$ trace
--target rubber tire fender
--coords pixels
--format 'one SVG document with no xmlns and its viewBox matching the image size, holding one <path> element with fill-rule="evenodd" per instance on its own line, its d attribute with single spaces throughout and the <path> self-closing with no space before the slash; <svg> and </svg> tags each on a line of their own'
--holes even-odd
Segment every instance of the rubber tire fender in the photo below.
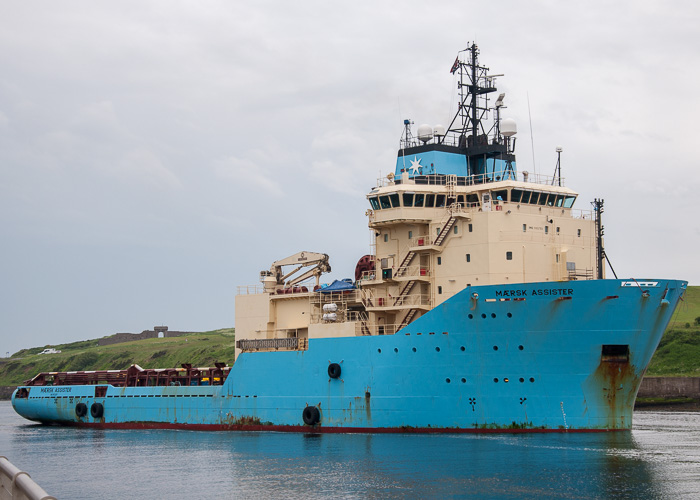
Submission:
<svg viewBox="0 0 700 500">
<path fill-rule="evenodd" d="M 335 379 L 339 378 L 341 374 L 341 366 L 337 363 L 330 363 L 328 367 L 328 374 L 330 378 Z"/>
<path fill-rule="evenodd" d="M 81 418 L 86 416 L 88 411 L 87 405 L 86 404 L 81 402 L 76 405 L 75 409 L 75 413 L 78 418 Z"/>
<path fill-rule="evenodd" d="M 306 425 L 312 426 L 316 424 L 320 421 L 320 414 L 319 409 L 315 406 L 308 406 L 304 408 L 302 415 L 303 420 Z"/>
<path fill-rule="evenodd" d="M 96 402 L 91 405 L 90 409 L 90 413 L 93 418 L 97 419 L 102 417 L 104 413 L 104 409 L 102 404 Z"/>
</svg>

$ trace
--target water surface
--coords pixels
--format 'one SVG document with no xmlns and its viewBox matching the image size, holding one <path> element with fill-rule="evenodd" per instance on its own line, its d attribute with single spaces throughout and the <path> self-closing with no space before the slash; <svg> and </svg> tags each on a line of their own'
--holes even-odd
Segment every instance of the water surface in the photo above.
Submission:
<svg viewBox="0 0 700 500">
<path fill-rule="evenodd" d="M 64 499 L 175 498 L 392 498 L 415 497 L 446 498 L 700 498 L 700 412 L 637 412 L 633 432 L 581 434 L 457 435 L 312 435 L 277 433 L 239 433 L 157 430 L 98 430 L 41 426 L 30 423 L 14 413 L 9 402 L 0 402 L 0 453 L 33 477 L 48 493 Z"/>
</svg>

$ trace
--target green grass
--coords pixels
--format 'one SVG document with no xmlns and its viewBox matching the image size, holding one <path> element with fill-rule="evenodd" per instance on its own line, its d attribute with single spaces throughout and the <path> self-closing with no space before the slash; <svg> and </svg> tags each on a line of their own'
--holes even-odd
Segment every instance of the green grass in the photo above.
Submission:
<svg viewBox="0 0 700 500">
<path fill-rule="evenodd" d="M 688 323 L 691 327 L 695 326 L 697 330 L 700 329 L 700 325 L 695 324 L 696 318 L 700 318 L 700 286 L 689 286 L 687 289 L 683 299 L 679 304 L 668 326 L 668 330 L 681 328 L 685 328 Z"/>
<path fill-rule="evenodd" d="M 218 361 L 232 364 L 234 359 L 235 343 L 234 330 L 230 328 L 207 332 L 191 334 L 180 337 L 147 339 L 104 346 L 97 346 L 97 339 L 53 346 L 63 352 L 58 354 L 38 355 L 45 347 L 25 349 L 8 358 L 0 359 L 0 386 L 8 386 L 17 385 L 43 371 L 66 371 L 89 370 L 124 369 L 134 363 L 146 368 L 159 368 L 178 367 L 183 363 L 190 363 L 196 366 L 212 366 Z"/>
</svg>

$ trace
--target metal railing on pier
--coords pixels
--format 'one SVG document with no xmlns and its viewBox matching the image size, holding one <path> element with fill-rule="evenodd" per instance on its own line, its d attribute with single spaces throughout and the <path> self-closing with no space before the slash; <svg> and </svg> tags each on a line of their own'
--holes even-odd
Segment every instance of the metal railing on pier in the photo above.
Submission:
<svg viewBox="0 0 700 500">
<path fill-rule="evenodd" d="M 56 500 L 56 497 L 50 495 L 33 480 L 28 473 L 22 471 L 16 467 L 4 456 L 0 456 L 0 500 Z"/>
</svg>

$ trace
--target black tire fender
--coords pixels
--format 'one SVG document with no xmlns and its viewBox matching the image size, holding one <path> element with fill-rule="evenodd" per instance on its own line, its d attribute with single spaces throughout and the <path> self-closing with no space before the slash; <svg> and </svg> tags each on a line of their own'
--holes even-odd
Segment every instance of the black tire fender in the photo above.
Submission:
<svg viewBox="0 0 700 500">
<path fill-rule="evenodd" d="M 75 413 L 78 418 L 81 418 L 87 415 L 88 409 L 86 404 L 81 402 L 76 405 L 75 409 Z"/>
<path fill-rule="evenodd" d="M 320 414 L 319 409 L 315 406 L 308 406 L 303 409 L 302 417 L 305 424 L 311 426 L 317 424 L 320 420 Z"/>
<path fill-rule="evenodd" d="M 90 413 L 93 418 L 97 419 L 102 417 L 104 413 L 104 409 L 102 404 L 96 402 L 91 405 L 90 409 Z"/>
<path fill-rule="evenodd" d="M 341 367 L 338 363 L 330 363 L 328 367 L 328 374 L 330 378 L 335 379 L 339 378 L 342 372 Z"/>
</svg>

